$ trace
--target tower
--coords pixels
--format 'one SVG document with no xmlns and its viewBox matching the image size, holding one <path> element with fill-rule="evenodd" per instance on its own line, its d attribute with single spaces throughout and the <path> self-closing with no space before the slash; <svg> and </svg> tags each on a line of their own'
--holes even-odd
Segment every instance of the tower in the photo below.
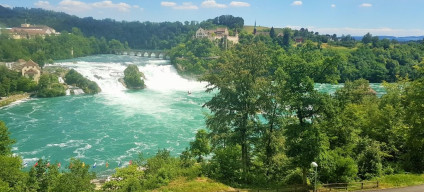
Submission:
<svg viewBox="0 0 424 192">
<path fill-rule="evenodd" d="M 253 34 L 255 35 L 257 31 L 256 26 L 256 19 L 255 22 Z"/>
</svg>

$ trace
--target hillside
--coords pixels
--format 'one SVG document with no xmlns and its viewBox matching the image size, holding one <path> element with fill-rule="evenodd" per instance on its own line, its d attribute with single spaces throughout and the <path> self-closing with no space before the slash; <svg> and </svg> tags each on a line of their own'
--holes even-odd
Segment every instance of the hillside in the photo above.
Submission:
<svg viewBox="0 0 424 192">
<path fill-rule="evenodd" d="M 188 25 L 186 25 L 180 22 L 164 22 L 160 23 L 144 22 L 129 22 L 123 21 L 121 22 L 110 19 L 96 20 L 91 17 L 81 18 L 64 13 L 32 8 L 33 9 L 21 8 L 15 8 L 11 9 L 0 6 L 0 26 L 5 27 L 15 27 L 19 26 L 26 21 L 27 23 L 39 25 L 47 25 L 60 32 L 66 31 L 71 32 L 73 27 L 79 28 L 86 36 L 94 36 L 98 38 L 104 37 L 107 40 L 115 39 L 124 42 L 128 42 L 129 46 L 133 48 L 146 49 L 169 49 L 182 41 L 186 40 L 187 37 L 191 37 L 191 33 L 198 28 L 198 24 L 193 22 Z"/>
</svg>

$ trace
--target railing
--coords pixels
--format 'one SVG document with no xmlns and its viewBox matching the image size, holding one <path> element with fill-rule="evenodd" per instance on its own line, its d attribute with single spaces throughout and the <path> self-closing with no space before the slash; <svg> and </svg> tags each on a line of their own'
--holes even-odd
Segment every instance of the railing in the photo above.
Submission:
<svg viewBox="0 0 424 192">
<path fill-rule="evenodd" d="M 378 188 L 379 186 L 379 182 L 377 181 L 366 181 L 368 182 L 363 182 L 345 183 L 341 183 L 323 184 L 318 190 L 318 192 L 337 191 L 351 191 L 358 190 L 369 189 Z"/>
<path fill-rule="evenodd" d="M 319 189 L 317 189 L 317 192 L 339 191 L 352 191 L 378 188 L 379 186 L 379 181 L 366 181 L 368 182 L 364 182 L 342 183 L 338 183 L 324 184 L 320 185 Z M 305 185 L 291 185 L 293 186 L 288 186 L 276 188 L 264 188 L 258 189 L 240 190 L 224 191 L 225 192 L 307 192 L 312 191 L 314 190 Z"/>
<path fill-rule="evenodd" d="M 257 189 L 241 190 L 237 190 L 237 189 L 230 191 L 224 191 L 227 192 L 307 192 L 309 191 L 309 187 L 306 185 L 290 185 L 292 186 L 287 186 L 275 188 L 265 188 Z"/>
</svg>

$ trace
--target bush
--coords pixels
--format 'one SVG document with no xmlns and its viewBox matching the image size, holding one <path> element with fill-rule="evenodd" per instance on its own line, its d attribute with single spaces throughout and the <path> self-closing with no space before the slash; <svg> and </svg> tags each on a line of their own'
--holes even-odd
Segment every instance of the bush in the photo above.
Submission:
<svg viewBox="0 0 424 192">
<path fill-rule="evenodd" d="M 358 174 L 361 179 L 371 179 L 371 178 L 380 176 L 382 172 L 382 161 L 380 148 L 378 144 L 374 142 L 371 142 L 370 145 L 366 146 L 364 150 L 360 153 L 357 161 L 358 165 Z"/>
<path fill-rule="evenodd" d="M 324 183 L 344 183 L 352 181 L 357 177 L 358 169 L 356 162 L 350 157 L 344 157 L 340 155 L 335 151 L 330 151 L 325 157 L 325 159 L 321 160 L 319 170 L 319 180 Z"/>
<path fill-rule="evenodd" d="M 38 91 L 37 96 L 40 97 L 53 97 L 62 96 L 66 95 L 66 89 L 63 85 L 58 82 L 58 78 L 56 75 L 50 74 L 43 74 L 40 78 L 38 86 Z"/>
<path fill-rule="evenodd" d="M 233 184 L 239 182 L 242 175 L 241 152 L 241 148 L 238 144 L 237 146 L 228 146 L 225 148 L 215 149 L 215 156 L 213 156 L 210 162 L 208 169 L 208 175 L 212 178 L 216 179 L 224 183 L 229 184 Z"/>
</svg>

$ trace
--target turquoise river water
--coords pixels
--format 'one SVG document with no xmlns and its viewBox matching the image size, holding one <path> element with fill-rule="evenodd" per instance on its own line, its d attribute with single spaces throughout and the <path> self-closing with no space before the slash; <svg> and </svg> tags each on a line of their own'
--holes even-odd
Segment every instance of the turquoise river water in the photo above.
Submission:
<svg viewBox="0 0 424 192">
<path fill-rule="evenodd" d="M 97 82 L 103 91 L 99 94 L 93 95 L 71 95 L 54 98 L 35 98 L 15 103 L 0 109 L 0 120 L 5 122 L 11 133 L 11 137 L 17 141 L 12 150 L 17 155 L 21 156 L 24 162 L 30 167 L 41 157 L 53 163 L 58 161 L 63 165 L 67 165 L 71 157 L 77 157 L 89 165 L 98 164 L 93 170 L 100 176 L 111 174 L 121 161 L 123 167 L 141 152 L 148 156 L 155 154 L 158 149 L 169 149 L 172 155 L 177 155 L 183 151 L 194 138 L 196 130 L 205 127 L 204 114 L 209 111 L 201 106 L 214 95 L 204 92 L 206 83 L 185 79 L 178 75 L 174 67 L 166 60 L 132 56 L 105 55 L 87 57 L 61 61 L 54 64 L 74 69 L 90 79 Z M 127 64 L 136 64 L 145 75 L 147 88 L 140 91 L 128 91 L 118 82 Z M 316 88 L 321 91 L 331 93 L 344 85 L 337 85 L 317 84 Z M 372 84 L 373 88 L 380 94 L 385 93 L 380 84 Z M 110 167 L 104 167 L 107 161 Z"/>
</svg>

